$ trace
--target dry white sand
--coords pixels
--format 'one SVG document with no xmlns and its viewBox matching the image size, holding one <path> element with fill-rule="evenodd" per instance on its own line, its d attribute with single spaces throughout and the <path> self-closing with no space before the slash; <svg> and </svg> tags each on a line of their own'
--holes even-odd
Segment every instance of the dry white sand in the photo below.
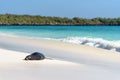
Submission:
<svg viewBox="0 0 120 80">
<path fill-rule="evenodd" d="M 53 41 L 41 40 L 36 40 L 21 38 L 10 37 L 4 36 L 0 36 L 0 61 L 0 80 L 120 80 L 120 75 L 119 77 L 120 71 L 120 53 L 110 51 L 96 48 L 92 47 L 79 45 L 66 43 Z M 33 51 L 38 51 L 43 53 L 48 57 L 50 57 L 54 59 L 52 60 L 47 59 L 40 61 L 25 61 L 23 60 L 28 53 L 26 52 L 35 52 Z M 1 49 L 4 48 L 6 49 Z M 11 50 L 6 50 L 9 49 Z M 12 51 L 15 50 L 17 51 Z"/>
</svg>

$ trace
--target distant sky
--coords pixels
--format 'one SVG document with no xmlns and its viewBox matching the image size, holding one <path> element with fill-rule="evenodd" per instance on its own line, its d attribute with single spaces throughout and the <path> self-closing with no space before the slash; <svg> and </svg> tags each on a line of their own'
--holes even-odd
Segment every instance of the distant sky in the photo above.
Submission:
<svg viewBox="0 0 120 80">
<path fill-rule="evenodd" d="M 120 17 L 120 0 L 0 0 L 0 14 L 10 13 L 13 14 L 29 14 L 34 15 L 51 16 L 56 16 L 65 17 L 69 17 L 71 18 L 76 16 L 77 17 L 89 18 L 100 17 L 109 17 L 111 18 L 116 17 Z"/>
</svg>

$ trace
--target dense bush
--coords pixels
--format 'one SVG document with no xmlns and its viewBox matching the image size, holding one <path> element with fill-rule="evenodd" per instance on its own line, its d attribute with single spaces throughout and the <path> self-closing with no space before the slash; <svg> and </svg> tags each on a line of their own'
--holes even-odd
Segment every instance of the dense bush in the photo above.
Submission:
<svg viewBox="0 0 120 80">
<path fill-rule="evenodd" d="M 65 17 L 66 18 L 57 17 L 43 16 L 39 16 L 23 15 L 19 15 L 5 14 L 1 14 L 0 17 L 0 25 L 120 25 L 120 18 L 98 18 L 88 19 L 76 17 L 72 18 L 73 19 L 69 18 Z"/>
</svg>

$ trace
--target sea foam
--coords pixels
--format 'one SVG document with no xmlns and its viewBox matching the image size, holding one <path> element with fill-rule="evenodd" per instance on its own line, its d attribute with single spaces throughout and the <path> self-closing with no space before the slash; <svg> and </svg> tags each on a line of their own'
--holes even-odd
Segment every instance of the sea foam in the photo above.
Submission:
<svg viewBox="0 0 120 80">
<path fill-rule="evenodd" d="M 74 37 L 60 38 L 59 39 L 53 38 L 46 38 L 34 37 L 24 36 L 20 36 L 13 34 L 9 34 L 9 35 L 5 33 L 0 33 L 0 35 L 12 37 L 23 37 L 31 39 L 41 39 L 54 40 L 59 41 L 72 43 L 84 45 L 91 46 L 95 47 L 109 50 L 114 51 L 120 52 L 120 41 L 111 41 L 100 38 L 95 38 L 81 37 Z"/>
<path fill-rule="evenodd" d="M 72 43 L 85 45 L 92 46 L 99 48 L 110 50 L 120 52 L 120 41 L 111 41 L 105 40 L 101 38 L 92 38 L 82 37 L 84 38 L 78 37 L 67 37 L 69 38 L 60 39 L 60 41 Z"/>
<path fill-rule="evenodd" d="M 120 41 L 111 41 L 100 38 L 94 38 L 80 37 L 69 37 L 65 38 L 58 39 L 52 38 L 45 38 L 43 39 L 52 40 L 59 41 L 71 43 L 85 45 L 95 47 L 109 50 L 114 51 L 120 52 Z"/>
</svg>

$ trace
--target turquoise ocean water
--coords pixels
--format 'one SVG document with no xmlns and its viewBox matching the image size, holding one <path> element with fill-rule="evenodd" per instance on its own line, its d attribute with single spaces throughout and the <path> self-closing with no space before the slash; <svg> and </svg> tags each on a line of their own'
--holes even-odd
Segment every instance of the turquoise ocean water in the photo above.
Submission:
<svg viewBox="0 0 120 80">
<path fill-rule="evenodd" d="M 44 39 L 55 40 L 66 42 L 72 43 L 85 45 L 92 46 L 105 49 L 116 51 L 119 51 L 120 53 L 120 26 L 0 26 L 0 34 L 3 35 L 22 37 L 24 37 L 36 39 L 42 39 L 40 38 Z"/>
</svg>

